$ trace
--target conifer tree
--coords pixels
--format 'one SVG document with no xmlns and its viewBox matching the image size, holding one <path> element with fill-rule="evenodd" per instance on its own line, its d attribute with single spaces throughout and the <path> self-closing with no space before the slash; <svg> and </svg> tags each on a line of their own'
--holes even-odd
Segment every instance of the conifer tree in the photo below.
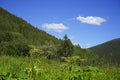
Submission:
<svg viewBox="0 0 120 80">
<path fill-rule="evenodd" d="M 61 43 L 61 44 L 60 48 L 58 52 L 60 56 L 66 56 L 64 57 L 71 56 L 73 53 L 73 45 L 69 38 L 68 39 L 67 35 L 65 35 Z"/>
</svg>

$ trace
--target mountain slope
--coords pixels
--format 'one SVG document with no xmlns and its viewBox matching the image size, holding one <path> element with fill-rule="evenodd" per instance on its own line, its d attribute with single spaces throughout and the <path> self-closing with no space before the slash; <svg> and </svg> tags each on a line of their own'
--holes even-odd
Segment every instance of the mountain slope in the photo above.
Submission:
<svg viewBox="0 0 120 80">
<path fill-rule="evenodd" d="M 116 39 L 114 39 L 110 41 L 104 43 L 90 48 L 94 53 L 96 53 L 101 56 L 106 58 L 111 61 L 120 63 L 120 38 Z"/>
<path fill-rule="evenodd" d="M 44 56 L 46 56 L 50 58 L 52 57 L 50 56 L 54 57 L 59 56 L 59 47 L 63 47 L 64 46 L 60 46 L 60 45 L 63 40 L 59 40 L 53 36 L 50 35 L 43 31 L 36 28 L 22 19 L 18 17 L 17 17 L 14 15 L 1 8 L 0 9 L 0 54 L 13 55 L 29 55 L 30 51 L 31 45 L 32 43 L 32 48 L 36 47 L 32 50 L 36 50 L 37 49 L 36 48 L 41 50 L 42 48 L 42 51 L 37 50 L 39 52 L 44 53 L 43 57 Z M 90 59 L 96 58 L 95 57 L 96 55 L 91 53 L 90 51 L 83 49 L 82 49 L 78 46 L 79 47 L 75 46 L 74 45 L 74 49 L 72 54 L 75 56 L 80 56 L 81 59 L 88 59 L 90 63 Z"/>
<path fill-rule="evenodd" d="M 1 8 L 0 9 L 0 32 L 15 32 L 19 33 L 27 40 L 34 45 L 41 46 L 39 45 L 50 44 L 57 44 L 61 41 L 59 40 L 53 36 L 48 34 L 45 32 L 34 27 L 33 26 L 22 19 L 18 17 L 17 17 L 14 15 Z"/>
</svg>

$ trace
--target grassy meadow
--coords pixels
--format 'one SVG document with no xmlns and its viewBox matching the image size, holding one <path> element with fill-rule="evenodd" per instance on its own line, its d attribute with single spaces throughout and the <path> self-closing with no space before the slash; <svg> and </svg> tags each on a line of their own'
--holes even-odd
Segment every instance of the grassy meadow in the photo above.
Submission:
<svg viewBox="0 0 120 80">
<path fill-rule="evenodd" d="M 57 61 L 45 59 L 46 58 L 39 58 L 23 57 L 4 56 L 0 56 L 0 80 L 120 80 L 120 68 L 116 67 L 99 68 L 94 66 L 85 66 L 83 67 L 72 64 L 71 64 L 64 62 Z"/>
</svg>

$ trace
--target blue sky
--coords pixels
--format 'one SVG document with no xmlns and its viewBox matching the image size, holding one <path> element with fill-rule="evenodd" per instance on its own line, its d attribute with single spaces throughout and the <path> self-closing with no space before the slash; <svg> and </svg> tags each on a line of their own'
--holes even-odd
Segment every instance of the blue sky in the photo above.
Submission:
<svg viewBox="0 0 120 80">
<path fill-rule="evenodd" d="M 120 0 L 0 0 L 0 7 L 1 7 L 18 16 L 22 18 L 34 26 L 47 32 L 52 35 L 56 36 L 58 38 L 63 38 L 63 37 L 66 33 L 68 36 L 74 44 L 79 44 L 84 48 L 94 46 L 102 43 L 115 38 L 120 38 Z"/>
</svg>

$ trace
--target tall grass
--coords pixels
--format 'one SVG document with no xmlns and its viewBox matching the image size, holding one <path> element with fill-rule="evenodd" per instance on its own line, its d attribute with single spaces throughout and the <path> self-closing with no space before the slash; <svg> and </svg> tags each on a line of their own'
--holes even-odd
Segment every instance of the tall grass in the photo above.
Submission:
<svg viewBox="0 0 120 80">
<path fill-rule="evenodd" d="M 120 68 L 113 67 L 103 68 L 98 69 L 98 68 L 90 66 L 88 66 L 81 68 L 81 67 L 66 63 L 50 60 L 43 58 L 35 58 L 31 59 L 30 57 L 22 57 L 4 56 L 0 56 L 0 80 L 120 80 Z"/>
</svg>

